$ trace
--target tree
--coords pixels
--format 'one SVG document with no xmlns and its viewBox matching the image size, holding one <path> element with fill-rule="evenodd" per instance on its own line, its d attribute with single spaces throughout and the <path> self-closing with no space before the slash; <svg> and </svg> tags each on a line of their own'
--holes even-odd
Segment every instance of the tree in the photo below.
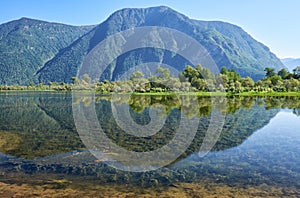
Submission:
<svg viewBox="0 0 300 198">
<path fill-rule="evenodd" d="M 275 75 L 271 77 L 270 78 L 270 79 L 272 83 L 273 86 L 275 86 L 279 84 L 279 82 L 282 82 L 282 80 L 281 76 Z"/>
<path fill-rule="evenodd" d="M 39 89 L 42 89 L 43 87 L 43 83 L 40 83 L 37 85 Z"/>
<path fill-rule="evenodd" d="M 91 81 L 91 79 L 89 75 L 88 74 L 84 74 L 83 77 L 83 81 L 87 83 L 88 85 Z"/>
<path fill-rule="evenodd" d="M 248 77 L 241 79 L 241 82 L 242 86 L 245 90 L 246 91 L 251 91 L 253 88 L 255 84 L 252 78 Z"/>
<path fill-rule="evenodd" d="M 228 84 L 229 80 L 227 75 L 223 74 L 217 74 L 215 80 L 216 80 L 216 84 L 217 86 L 221 86 L 221 88 L 225 88 L 226 89 L 228 88 Z"/>
<path fill-rule="evenodd" d="M 72 77 L 71 79 L 73 82 L 73 84 L 79 84 L 80 81 L 78 77 Z"/>
<path fill-rule="evenodd" d="M 167 68 L 158 67 L 156 71 L 156 73 L 158 77 L 158 78 L 163 79 L 168 79 L 170 76 L 170 70 Z"/>
<path fill-rule="evenodd" d="M 186 82 L 187 80 L 183 73 L 184 72 L 179 72 L 178 77 L 181 83 L 182 82 Z"/>
<path fill-rule="evenodd" d="M 259 92 L 263 91 L 265 87 L 264 86 L 264 82 L 261 80 L 260 80 L 256 82 L 255 85 L 255 91 L 259 91 Z"/>
<path fill-rule="evenodd" d="M 202 67 L 200 64 L 197 64 L 195 68 L 198 72 L 198 74 L 197 78 L 206 79 L 212 79 L 213 77 L 213 75 L 211 71 L 207 68 Z"/>
<path fill-rule="evenodd" d="M 59 84 L 56 82 L 48 82 L 48 84 L 50 88 L 53 87 L 57 86 Z"/>
<path fill-rule="evenodd" d="M 278 72 L 278 76 L 281 76 L 282 79 L 286 79 L 290 78 L 290 73 L 284 68 L 279 71 Z"/>
<path fill-rule="evenodd" d="M 238 93 L 242 91 L 242 86 L 240 82 L 238 81 L 236 81 L 235 84 L 235 92 L 239 92 Z"/>
<path fill-rule="evenodd" d="M 299 90 L 300 85 L 300 81 L 296 79 L 292 78 L 288 80 L 286 80 L 284 85 L 285 85 L 287 91 L 299 91 L 300 89 Z"/>
<path fill-rule="evenodd" d="M 205 80 L 203 79 L 197 78 L 193 78 L 191 84 L 191 85 L 200 91 L 207 91 L 207 84 Z"/>
<path fill-rule="evenodd" d="M 241 78 L 240 74 L 238 74 L 234 69 L 228 70 L 224 65 L 221 69 L 220 74 L 225 75 L 227 76 L 228 80 L 228 81 L 233 82 L 239 81 Z"/>
<path fill-rule="evenodd" d="M 221 69 L 220 73 L 222 74 L 226 74 L 228 71 L 226 67 L 224 65 Z"/>
<path fill-rule="evenodd" d="M 276 69 L 272 68 L 267 67 L 267 69 L 266 67 L 264 71 L 266 71 L 266 77 L 268 78 L 276 75 L 277 74 L 273 71 Z"/>
<path fill-rule="evenodd" d="M 130 77 L 130 80 L 134 81 L 138 81 L 140 79 L 144 77 L 144 75 L 141 71 L 137 71 L 137 72 L 132 73 Z"/>
<path fill-rule="evenodd" d="M 187 78 L 189 82 L 191 82 L 193 78 L 198 78 L 199 74 L 199 73 L 196 69 L 191 66 L 190 67 L 189 65 L 185 67 L 183 73 L 183 74 L 185 77 L 186 78 Z"/>
<path fill-rule="evenodd" d="M 299 79 L 300 77 L 300 66 L 298 66 L 294 69 L 293 70 L 294 78 L 297 79 Z"/>
</svg>

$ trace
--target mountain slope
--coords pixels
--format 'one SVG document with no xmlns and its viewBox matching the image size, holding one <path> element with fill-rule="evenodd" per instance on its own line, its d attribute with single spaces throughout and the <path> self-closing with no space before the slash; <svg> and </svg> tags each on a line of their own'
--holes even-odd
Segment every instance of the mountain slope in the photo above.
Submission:
<svg viewBox="0 0 300 198">
<path fill-rule="evenodd" d="M 108 36 L 113 34 L 133 27 L 154 26 L 160 26 L 175 29 L 187 34 L 195 39 L 207 49 L 219 68 L 223 66 L 237 70 L 243 76 L 250 76 L 256 80 L 261 79 L 264 75 L 264 67 L 271 67 L 278 69 L 285 67 L 280 61 L 267 47 L 253 39 L 253 38 L 239 27 L 228 23 L 220 22 L 213 22 L 193 20 L 167 7 L 162 6 L 143 9 L 123 9 L 114 13 L 104 22 L 99 25 L 84 36 L 63 50 L 47 63 L 43 69 L 39 71 L 39 80 L 43 82 L 54 81 L 58 81 L 71 82 L 71 78 L 76 75 L 78 68 L 82 63 L 85 56 L 94 47 Z M 140 50 L 123 55 L 111 64 L 105 73 L 103 79 L 115 80 L 123 73 L 130 68 L 142 62 L 157 62 L 163 58 L 163 62 L 171 65 L 180 71 L 188 63 L 183 60 L 178 61 L 172 57 L 165 51 L 152 49 L 152 51 Z"/>
<path fill-rule="evenodd" d="M 205 29 L 213 29 L 217 31 L 222 34 L 225 39 L 225 41 L 228 44 L 220 43 L 219 44 L 232 64 L 227 66 L 234 69 L 244 77 L 248 75 L 256 79 L 263 77 L 265 73 L 264 70 L 267 67 L 271 67 L 277 69 L 285 67 L 276 56 L 276 55 L 272 53 L 268 47 L 257 41 L 246 32 L 240 27 L 227 23 L 215 21 L 208 22 L 202 21 L 195 21 L 199 26 Z"/>
<path fill-rule="evenodd" d="M 294 69 L 299 66 L 300 66 L 300 58 L 296 59 L 292 58 L 284 58 L 286 59 L 281 59 L 282 63 L 287 67 L 290 72 L 294 71 L 292 70 Z"/>
<path fill-rule="evenodd" d="M 0 77 L 0 84 L 4 85 L 21 84 L 27 84 L 31 81 L 35 80 L 34 76 L 39 69 L 49 60 L 53 58 L 59 51 L 69 45 L 92 28 L 93 27 L 86 26 L 78 27 L 55 23 L 51 23 L 27 18 L 21 18 L 21 19 L 13 21 L 0 25 Z"/>
</svg>

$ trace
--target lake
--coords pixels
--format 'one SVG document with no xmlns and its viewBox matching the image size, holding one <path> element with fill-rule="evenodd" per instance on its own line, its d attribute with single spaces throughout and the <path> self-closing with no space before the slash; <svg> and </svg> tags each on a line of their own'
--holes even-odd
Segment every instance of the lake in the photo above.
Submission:
<svg viewBox="0 0 300 198">
<path fill-rule="evenodd" d="M 0 197 L 10 197 L 14 195 L 60 197 L 65 196 L 122 197 L 151 196 L 172 197 L 235 196 L 233 197 L 266 196 L 276 197 L 281 196 L 296 197 L 300 196 L 300 99 L 296 97 L 212 97 L 165 95 L 99 95 L 46 92 L 0 92 Z"/>
</svg>

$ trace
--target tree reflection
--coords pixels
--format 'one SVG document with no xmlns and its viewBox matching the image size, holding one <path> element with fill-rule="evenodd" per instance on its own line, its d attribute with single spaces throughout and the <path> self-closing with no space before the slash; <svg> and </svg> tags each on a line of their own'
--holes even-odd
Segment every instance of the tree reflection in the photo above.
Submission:
<svg viewBox="0 0 300 198">
<path fill-rule="evenodd" d="M 197 96 L 168 94 L 154 95 L 128 95 L 120 94 L 115 96 L 109 95 L 97 95 L 95 98 L 96 103 L 95 105 L 99 121 L 105 129 L 108 136 L 119 145 L 130 150 L 141 151 L 157 149 L 171 140 L 178 127 L 180 120 L 180 114 L 184 113 L 187 118 L 198 117 L 200 121 L 197 133 L 192 144 L 183 156 L 187 156 L 191 153 L 198 151 L 205 136 L 205 133 L 210 122 L 210 116 L 213 111 L 218 111 L 226 116 L 224 127 L 222 133 L 213 149 L 217 150 L 221 150 L 236 146 L 241 143 L 255 131 L 265 125 L 280 109 L 284 108 L 291 109 L 295 115 L 300 116 L 300 99 L 297 97 L 229 97 L 225 98 L 215 97 L 203 97 Z M 77 133 L 73 118 L 72 111 L 72 98 L 70 94 L 30 93 L 22 93 L 15 95 L 13 94 L 1 95 L 0 100 L 0 131 L 4 131 L 1 136 L 2 142 L 7 142 L 0 145 L 0 151 L 12 155 L 29 159 L 53 154 L 81 149 L 85 147 Z M 137 137 L 127 134 L 118 127 L 114 120 L 111 109 L 111 103 L 128 105 L 132 117 L 138 123 L 143 125 L 149 122 L 149 108 L 164 108 L 167 116 L 166 124 L 158 133 L 150 137 Z M 82 97 L 73 99 L 73 104 L 81 104 L 85 107 L 91 106 L 93 100 L 87 94 Z M 17 145 L 11 146 L 9 150 L 4 148 L 12 135 L 7 135 L 8 132 L 20 140 Z M 184 105 L 185 111 L 180 111 Z"/>
<path fill-rule="evenodd" d="M 32 173 L 41 172 L 79 176 L 93 176 L 105 183 L 136 184 L 145 186 L 169 185 L 175 182 L 188 182 L 195 181 L 199 175 L 198 167 L 187 169 L 172 169 L 172 167 L 165 167 L 156 171 L 137 173 L 123 172 L 110 167 L 98 161 L 86 151 L 85 147 L 77 133 L 72 114 L 72 103 L 88 107 L 93 104 L 93 99 L 87 95 L 72 99 L 71 94 L 36 94 L 22 93 L 17 95 L 11 94 L 0 96 L 0 138 L 0 152 L 33 161 L 14 160 L 0 167 L 2 172 L 3 167 L 10 171 Z M 243 142 L 256 131 L 264 126 L 283 108 L 291 109 L 295 115 L 300 116 L 300 100 L 296 97 L 229 97 L 225 98 L 215 97 L 199 97 L 184 95 L 179 96 L 170 94 L 166 95 L 96 95 L 95 100 L 95 106 L 99 122 L 105 131 L 106 135 L 119 146 L 132 151 L 143 152 L 158 149 L 172 140 L 180 122 L 181 112 L 189 118 L 196 116 L 200 119 L 197 133 L 188 148 L 175 162 L 185 158 L 191 154 L 199 151 L 209 125 L 212 112 L 219 111 L 226 116 L 223 129 L 212 151 L 218 151 L 227 149 L 237 146 Z M 116 124 L 112 111 L 112 103 L 129 106 L 132 118 L 140 125 L 149 123 L 149 108 L 164 108 L 167 117 L 164 127 L 157 133 L 149 137 L 136 137 L 125 132 Z M 200 174 L 211 176 L 209 170 L 200 169 L 206 171 Z M 188 108 L 182 112 L 183 106 Z"/>
</svg>

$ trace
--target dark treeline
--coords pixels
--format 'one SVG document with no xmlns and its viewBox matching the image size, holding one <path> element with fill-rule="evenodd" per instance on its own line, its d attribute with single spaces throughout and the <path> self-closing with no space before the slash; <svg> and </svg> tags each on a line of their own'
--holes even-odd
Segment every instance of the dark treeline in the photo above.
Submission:
<svg viewBox="0 0 300 198">
<path fill-rule="evenodd" d="M 255 92 L 296 92 L 300 91 L 300 66 L 294 69 L 292 74 L 285 69 L 282 69 L 276 73 L 274 69 L 270 68 L 265 69 L 266 74 L 264 78 L 256 82 L 250 77 L 246 77 L 242 78 L 235 70 L 222 67 L 219 74 L 214 74 L 208 69 L 199 65 L 193 67 L 188 65 L 184 69 L 177 77 L 170 75 L 169 69 L 160 67 L 156 70 L 155 75 L 152 75 L 146 78 L 142 72 L 138 71 L 132 74 L 128 80 L 111 82 L 107 80 L 100 82 L 94 82 L 86 73 L 82 79 L 75 77 L 72 78 L 73 82 L 72 84 L 54 82 L 50 82 L 46 85 L 40 83 L 36 85 L 30 82 L 28 86 L 0 86 L 0 90 L 46 90 L 69 91 L 75 89 L 83 90 L 88 89 L 94 89 L 99 93 L 122 92 L 137 92 L 141 93 L 154 92 L 211 92 L 224 91 L 230 93 Z"/>
</svg>

